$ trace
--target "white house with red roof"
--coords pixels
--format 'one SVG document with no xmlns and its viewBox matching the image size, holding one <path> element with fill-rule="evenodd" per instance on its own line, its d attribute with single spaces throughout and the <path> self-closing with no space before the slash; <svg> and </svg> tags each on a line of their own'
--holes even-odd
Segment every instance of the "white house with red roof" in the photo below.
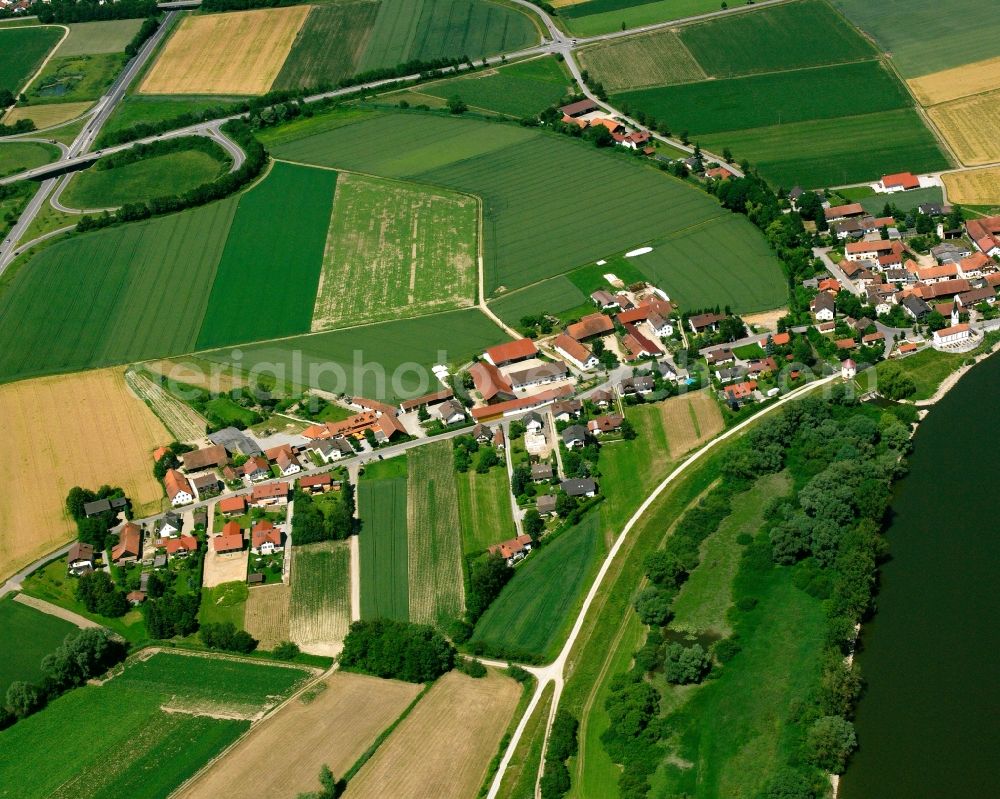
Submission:
<svg viewBox="0 0 1000 799">
<path fill-rule="evenodd" d="M 875 191 L 882 193 L 894 193 L 920 188 L 920 182 L 918 177 L 909 172 L 903 172 L 883 176 L 881 180 L 875 185 Z"/>
</svg>

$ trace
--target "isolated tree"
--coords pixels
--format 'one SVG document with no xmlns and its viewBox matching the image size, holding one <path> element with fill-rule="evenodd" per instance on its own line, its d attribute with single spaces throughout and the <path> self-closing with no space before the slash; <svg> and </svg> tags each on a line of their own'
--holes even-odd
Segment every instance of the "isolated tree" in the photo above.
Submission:
<svg viewBox="0 0 1000 799">
<path fill-rule="evenodd" d="M 807 757 L 812 763 L 828 772 L 838 774 L 843 773 L 849 756 L 857 746 L 856 734 L 852 723 L 838 715 L 820 717 L 814 722 L 807 731 L 805 744 Z"/>
<path fill-rule="evenodd" d="M 447 100 L 447 106 L 450 113 L 456 115 L 464 114 L 468 109 L 467 105 L 458 95 L 454 95 Z"/>
<path fill-rule="evenodd" d="M 672 595 L 655 586 L 648 586 L 635 598 L 634 607 L 643 623 L 652 626 L 662 626 L 669 620 Z"/>
<path fill-rule="evenodd" d="M 544 529 L 544 521 L 539 513 L 536 509 L 532 508 L 526 511 L 522 524 L 525 534 L 529 535 L 533 541 L 537 541 Z"/>
<path fill-rule="evenodd" d="M 24 718 L 37 710 L 45 704 L 45 697 L 40 688 L 32 683 L 24 681 L 15 681 L 9 685 L 6 695 L 5 702 L 6 710 L 18 718 Z"/>
<path fill-rule="evenodd" d="M 664 653 L 664 672 L 668 682 L 676 684 L 687 684 L 699 682 L 708 672 L 710 665 L 710 655 L 698 644 L 687 647 L 679 643 L 672 643 L 667 646 Z"/>
</svg>

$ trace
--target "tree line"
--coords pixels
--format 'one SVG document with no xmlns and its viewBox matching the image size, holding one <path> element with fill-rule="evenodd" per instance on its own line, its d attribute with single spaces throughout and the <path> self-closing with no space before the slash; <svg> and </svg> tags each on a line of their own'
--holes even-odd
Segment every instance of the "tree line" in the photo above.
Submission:
<svg viewBox="0 0 1000 799">
<path fill-rule="evenodd" d="M 342 668 L 370 674 L 380 677 L 419 683 L 432 681 L 453 668 L 455 660 L 455 648 L 433 626 L 379 618 L 353 622 L 346 637 L 339 662 Z"/>
<path fill-rule="evenodd" d="M 115 0 L 115 2 L 103 2 L 103 0 L 51 0 L 36 3 L 31 7 L 42 23 L 71 23 L 127 19 L 146 17 L 151 17 L 159 13 L 155 0 Z"/>
</svg>

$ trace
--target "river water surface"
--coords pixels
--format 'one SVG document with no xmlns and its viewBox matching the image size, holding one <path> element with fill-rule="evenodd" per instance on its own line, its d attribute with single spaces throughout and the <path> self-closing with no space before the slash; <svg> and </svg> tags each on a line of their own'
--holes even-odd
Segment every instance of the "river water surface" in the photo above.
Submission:
<svg viewBox="0 0 1000 799">
<path fill-rule="evenodd" d="M 897 484 L 892 504 L 893 517 L 887 532 L 893 558 L 883 567 L 876 617 L 864 627 L 858 660 L 868 688 L 858 707 L 856 722 L 860 745 L 841 783 L 840 799 L 996 799 L 1000 794 L 1000 620 L 998 612 L 1000 549 L 1000 356 L 991 357 L 972 370 L 935 406 L 919 427 L 910 459 L 910 473 Z"/>
</svg>

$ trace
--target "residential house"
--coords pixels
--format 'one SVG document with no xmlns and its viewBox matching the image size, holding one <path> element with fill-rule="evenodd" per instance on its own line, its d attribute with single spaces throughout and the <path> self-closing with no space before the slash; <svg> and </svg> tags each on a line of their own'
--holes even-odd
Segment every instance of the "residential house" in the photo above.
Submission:
<svg viewBox="0 0 1000 799">
<path fill-rule="evenodd" d="M 136 562 L 141 555 L 142 537 L 142 531 L 138 524 L 131 522 L 126 522 L 119 532 L 118 543 L 113 546 L 111 552 L 111 561 L 116 564 Z"/>
<path fill-rule="evenodd" d="M 725 314 L 705 313 L 689 317 L 688 324 L 692 332 L 696 334 L 700 334 L 709 330 L 713 331 L 717 329 L 720 322 L 725 318 Z"/>
<path fill-rule="evenodd" d="M 538 353 L 534 341 L 529 338 L 523 338 L 491 347 L 484 352 L 484 359 L 495 366 L 499 367 L 536 357 Z"/>
<path fill-rule="evenodd" d="M 175 469 L 169 469 L 164 476 L 164 484 L 167 495 L 174 507 L 189 503 L 194 500 L 194 491 L 189 481 L 180 472 Z"/>
<path fill-rule="evenodd" d="M 665 318 L 658 313 L 654 312 L 649 315 L 646 321 L 652 330 L 653 334 L 660 338 L 664 338 L 672 336 L 674 332 L 674 328 L 673 324 L 670 320 Z"/>
<path fill-rule="evenodd" d="M 228 456 L 225 446 L 217 444 L 205 448 L 183 453 L 181 457 L 182 466 L 186 472 L 192 472 L 210 468 L 219 468 L 227 462 Z"/>
<path fill-rule="evenodd" d="M 732 367 L 724 367 L 715 371 L 715 378 L 721 383 L 726 383 L 742 379 L 745 373 L 743 366 L 734 366 Z"/>
<path fill-rule="evenodd" d="M 959 295 L 956 298 L 960 306 L 966 308 L 975 306 L 984 302 L 989 305 L 994 305 L 996 301 L 996 293 L 995 289 L 988 285 L 979 288 L 970 290 Z"/>
<path fill-rule="evenodd" d="M 290 484 L 285 482 L 275 482 L 254 486 L 250 497 L 249 504 L 256 507 L 262 507 L 272 505 L 283 505 L 287 504 L 290 494 Z"/>
<path fill-rule="evenodd" d="M 778 370 L 777 363 L 773 357 L 768 357 L 761 359 L 755 359 L 748 362 L 746 369 L 746 376 L 752 380 L 755 380 L 764 375 L 775 374 Z"/>
<path fill-rule="evenodd" d="M 167 556 L 170 558 L 176 557 L 181 558 L 187 557 L 190 553 L 198 551 L 198 541 L 196 537 L 189 535 L 183 535 L 178 537 L 161 539 L 158 542 L 158 546 L 165 548 Z"/>
<path fill-rule="evenodd" d="M 220 512 L 225 515 L 235 514 L 239 515 L 244 513 L 246 509 L 246 498 L 242 495 L 236 496 L 226 497 L 218 501 L 218 507 Z"/>
<path fill-rule="evenodd" d="M 757 387 L 757 381 L 750 380 L 727 386 L 723 390 L 724 399 L 732 404 L 741 405 L 754 398 Z"/>
<path fill-rule="evenodd" d="M 163 517 L 156 522 L 154 529 L 155 534 L 159 537 L 164 538 L 168 538 L 177 536 L 181 533 L 183 526 L 183 522 L 180 516 L 173 512 L 166 512 Z"/>
<path fill-rule="evenodd" d="M 920 187 L 919 179 L 911 173 L 907 172 L 884 175 L 876 187 L 876 190 L 885 193 L 893 193 L 915 189 Z"/>
<path fill-rule="evenodd" d="M 561 490 L 571 497 L 592 497 L 596 495 L 597 489 L 597 485 L 592 479 L 586 478 L 574 478 L 565 480 L 560 483 Z"/>
<path fill-rule="evenodd" d="M 536 509 L 539 514 L 543 516 L 546 516 L 554 514 L 556 510 L 556 496 L 552 494 L 547 494 L 538 497 L 536 501 Z"/>
<path fill-rule="evenodd" d="M 223 485 L 218 475 L 214 472 L 210 472 L 196 476 L 191 481 L 192 485 L 196 492 L 199 499 L 203 499 L 215 496 L 223 490 Z"/>
<path fill-rule="evenodd" d="M 579 322 L 567 326 L 566 333 L 578 342 L 599 336 L 604 336 L 614 331 L 614 324 L 608 316 L 600 313 L 594 313 L 583 317 Z"/>
<path fill-rule="evenodd" d="M 134 607 L 142 604 L 146 598 L 146 593 L 140 590 L 134 590 L 126 593 L 126 600 Z"/>
<path fill-rule="evenodd" d="M 333 486 L 332 476 L 328 473 L 308 475 L 299 478 L 298 485 L 300 489 L 311 494 L 327 493 Z"/>
<path fill-rule="evenodd" d="M 532 411 L 524 416 L 523 420 L 522 420 L 528 432 L 533 433 L 538 433 L 544 428 L 545 423 L 541 416 L 536 411 Z"/>
<path fill-rule="evenodd" d="M 456 400 L 447 400 L 439 405 L 436 411 L 436 413 L 444 425 L 458 424 L 466 420 L 466 415 L 464 406 Z"/>
<path fill-rule="evenodd" d="M 313 442 L 307 447 L 307 450 L 316 452 L 327 464 L 355 454 L 354 449 L 346 438 L 336 438 L 334 439 L 324 439 Z"/>
<path fill-rule="evenodd" d="M 978 252 L 974 254 L 959 260 L 957 267 L 957 277 L 969 279 L 975 279 L 983 277 L 986 274 L 997 271 L 998 264 L 983 253 Z"/>
<path fill-rule="evenodd" d="M 637 377 L 627 378 L 619 383 L 619 392 L 621 396 L 636 395 L 642 396 L 652 392 L 655 387 L 655 382 L 653 378 L 649 376 L 639 376 Z"/>
<path fill-rule="evenodd" d="M 87 543 L 80 542 L 76 542 L 70 546 L 68 554 L 67 565 L 69 573 L 76 575 L 81 575 L 89 572 L 93 570 L 94 557 L 94 551 L 93 546 Z"/>
<path fill-rule="evenodd" d="M 476 407 L 471 410 L 471 414 L 476 421 L 486 421 L 519 414 L 528 410 L 541 407 L 558 399 L 564 398 L 573 394 L 572 386 L 564 384 L 516 399 L 497 403 L 481 407 Z"/>
<path fill-rule="evenodd" d="M 876 241 L 867 241 L 849 242 L 845 247 L 845 258 L 849 261 L 869 260 L 877 262 L 878 257 L 884 255 L 895 252 L 902 252 L 902 245 L 898 242 L 887 240 L 878 240 Z"/>
<path fill-rule="evenodd" d="M 620 307 L 619 303 L 616 297 L 609 292 L 603 290 L 599 290 L 592 293 L 590 296 L 595 305 L 602 310 L 606 310 Z"/>
<path fill-rule="evenodd" d="M 613 134 L 613 137 L 618 145 L 633 150 L 638 150 L 647 146 L 651 139 L 651 134 L 647 131 L 634 131 L 624 134 Z M 730 176 L 726 170 L 721 170 L 725 173 L 724 177 Z"/>
<path fill-rule="evenodd" d="M 835 317 L 835 300 L 831 295 L 825 292 L 820 292 L 810 301 L 810 309 L 813 314 L 815 319 L 822 322 L 832 321 Z"/>
<path fill-rule="evenodd" d="M 605 389 L 598 389 L 591 393 L 589 400 L 596 406 L 602 408 L 607 407 L 616 400 L 612 391 Z"/>
<path fill-rule="evenodd" d="M 591 434 L 598 436 L 620 430 L 625 418 L 620 414 L 606 414 L 598 417 L 588 422 L 587 429 Z"/>
<path fill-rule="evenodd" d="M 887 284 L 874 284 L 866 288 L 866 292 L 868 303 L 874 308 L 877 315 L 888 314 L 895 303 L 895 291 L 893 287 Z"/>
<path fill-rule="evenodd" d="M 976 249 L 990 257 L 1000 255 L 1000 216 L 992 216 L 967 220 L 965 224 L 966 233 L 975 245 Z"/>
<path fill-rule="evenodd" d="M 630 323 L 625 325 L 626 332 L 622 339 L 623 344 L 629 354 L 629 360 L 637 360 L 642 358 L 655 357 L 663 352 L 663 348 L 654 342 L 637 329 L 635 324 Z"/>
<path fill-rule="evenodd" d="M 873 346 L 879 343 L 884 343 L 886 339 L 885 334 L 879 331 L 869 334 L 863 335 L 861 343 L 865 346 Z"/>
<path fill-rule="evenodd" d="M 258 481 L 266 479 L 271 476 L 268 461 L 262 455 L 252 457 L 247 460 L 242 467 L 242 471 L 243 475 L 253 481 Z"/>
<path fill-rule="evenodd" d="M 930 267 L 918 268 L 917 273 L 917 280 L 928 285 L 949 280 L 954 280 L 958 278 L 958 265 L 954 263 L 948 263 L 946 264 Z"/>
<path fill-rule="evenodd" d="M 969 340 L 972 336 L 972 330 L 968 324 L 962 323 L 933 332 L 933 343 L 935 346 L 960 344 Z"/>
<path fill-rule="evenodd" d="M 860 203 L 851 203 L 846 205 L 832 206 L 824 209 L 824 217 L 827 222 L 832 222 L 853 217 L 861 217 L 866 215 L 866 211 Z"/>
<path fill-rule="evenodd" d="M 484 401 L 488 403 L 513 401 L 516 396 L 510 383 L 495 365 L 484 360 L 473 364 L 468 371 L 474 382 L 475 389 L 480 393 Z"/>
<path fill-rule="evenodd" d="M 531 479 L 535 482 L 544 482 L 552 479 L 553 475 L 552 465 L 546 462 L 544 463 L 539 463 L 531 465 Z"/>
<path fill-rule="evenodd" d="M 663 379 L 673 382 L 677 382 L 688 378 L 689 374 L 687 370 L 679 368 L 670 358 L 663 358 L 657 363 L 655 368 Z"/>
<path fill-rule="evenodd" d="M 844 338 L 834 341 L 838 350 L 853 350 L 857 345 L 855 338 Z"/>
<path fill-rule="evenodd" d="M 928 304 L 921 298 L 913 294 L 908 294 L 899 302 L 903 309 L 910 317 L 916 321 L 920 321 L 930 314 L 931 310 Z"/>
<path fill-rule="evenodd" d="M 598 367 L 600 361 L 588 348 L 566 333 L 562 333 L 553 342 L 553 347 L 558 354 L 580 370 L 585 371 Z"/>
<path fill-rule="evenodd" d="M 227 555 L 237 553 L 243 551 L 244 541 L 242 530 L 237 521 L 229 521 L 224 526 L 220 535 L 213 537 L 212 542 L 213 551 L 218 555 Z"/>
<path fill-rule="evenodd" d="M 474 425 L 472 432 L 472 436 L 478 443 L 483 444 L 487 443 L 492 440 L 493 434 L 491 428 L 487 425 L 481 423 Z"/>
<path fill-rule="evenodd" d="M 256 521 L 252 528 L 251 535 L 251 549 L 254 554 L 271 554 L 282 547 L 282 533 L 272 522 L 266 519 Z"/>
<path fill-rule="evenodd" d="M 554 418 L 558 421 L 568 421 L 572 418 L 577 418 L 582 410 L 582 401 L 577 399 L 570 399 L 556 402 L 552 404 L 551 409 Z"/>
<path fill-rule="evenodd" d="M 709 366 L 714 366 L 735 361 L 735 356 L 730 347 L 721 347 L 707 351 L 705 354 L 706 361 Z"/>
<path fill-rule="evenodd" d="M 493 545 L 489 547 L 489 554 L 499 553 L 502 558 L 506 561 L 508 566 L 512 566 L 530 553 L 532 546 L 531 537 L 527 535 L 521 535 L 516 538 Z"/>
<path fill-rule="evenodd" d="M 587 429 L 581 425 L 571 425 L 564 429 L 561 435 L 564 445 L 569 449 L 580 448 L 585 446 Z"/>
<path fill-rule="evenodd" d="M 513 388 L 522 390 L 533 386 L 542 385 L 566 379 L 569 374 L 566 365 L 560 362 L 540 362 L 523 370 L 509 371 L 507 376 Z"/>
</svg>

